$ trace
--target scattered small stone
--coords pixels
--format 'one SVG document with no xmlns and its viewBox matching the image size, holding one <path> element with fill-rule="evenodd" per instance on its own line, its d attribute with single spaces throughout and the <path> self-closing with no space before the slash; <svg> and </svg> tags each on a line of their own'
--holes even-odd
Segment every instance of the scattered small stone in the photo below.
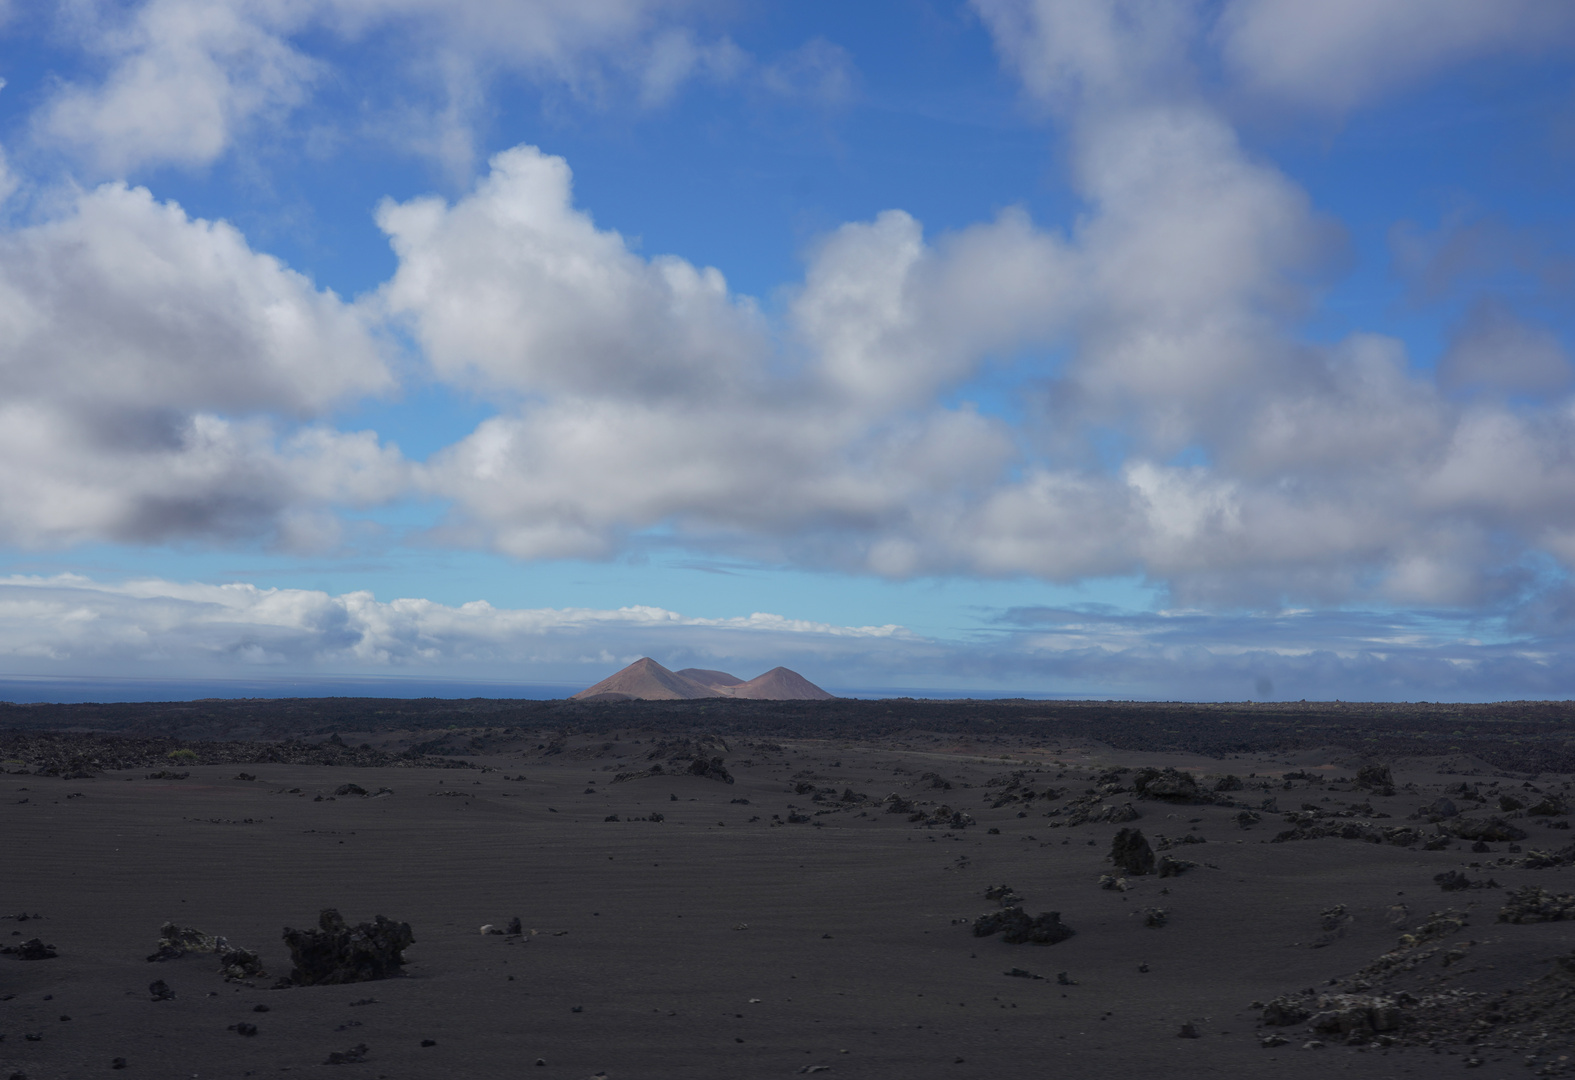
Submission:
<svg viewBox="0 0 1575 1080">
<path fill-rule="evenodd" d="M 324 1063 L 330 1065 L 337 1065 L 359 1063 L 365 1062 L 370 1051 L 369 1047 L 364 1042 L 346 1051 L 330 1053 Z"/>
<path fill-rule="evenodd" d="M 1032 973 L 1024 969 L 1014 967 L 1003 973 L 1008 976 L 1043 981 L 1045 977 Z"/>
<path fill-rule="evenodd" d="M 258 1033 L 258 1029 L 256 1025 L 244 1022 L 229 1025 L 228 1030 L 233 1031 L 242 1036 L 247 1037 L 255 1037 Z"/>
<path fill-rule="evenodd" d="M 420 1045 L 424 1048 L 428 1048 L 437 1045 L 436 1040 L 428 1038 L 426 1039 L 422 1039 Z"/>
<path fill-rule="evenodd" d="M 1458 891 L 1470 889 L 1498 888 L 1502 887 L 1496 881 L 1490 878 L 1485 880 L 1473 880 L 1460 870 L 1452 870 L 1435 875 L 1433 880 L 1443 891 Z"/>
<path fill-rule="evenodd" d="M 114 1057 L 111 1062 L 111 1068 L 116 1070 L 121 1069 L 125 1069 L 127 1066 L 127 1059 L 123 1057 Z"/>
<path fill-rule="evenodd" d="M 1078 985 L 1075 981 L 1070 978 L 1067 972 L 1063 971 L 1057 973 L 1056 978 L 1058 985 L 1067 986 L 1073 986 Z"/>
<path fill-rule="evenodd" d="M 1182 1024 L 1178 1032 L 1178 1038 L 1195 1039 L 1200 1038 L 1200 1034 L 1195 1024 L 1191 1022 L 1187 1022 Z"/>
<path fill-rule="evenodd" d="M 1155 907 L 1143 910 L 1144 926 L 1151 928 L 1162 928 L 1168 923 L 1168 909 Z"/>
<path fill-rule="evenodd" d="M 175 992 L 164 980 L 160 979 L 150 983 L 148 989 L 151 1000 L 156 1001 L 173 1000 L 176 996 Z"/>
</svg>

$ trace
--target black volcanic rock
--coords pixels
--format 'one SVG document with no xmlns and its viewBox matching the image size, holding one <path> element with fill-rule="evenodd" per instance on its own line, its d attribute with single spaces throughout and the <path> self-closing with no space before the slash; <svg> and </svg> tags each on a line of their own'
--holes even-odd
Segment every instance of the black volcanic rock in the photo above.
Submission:
<svg viewBox="0 0 1575 1080">
<path fill-rule="evenodd" d="M 290 951 L 294 967 L 289 980 L 296 985 L 325 985 L 377 980 L 398 976 L 404 963 L 403 951 L 416 940 L 408 923 L 390 921 L 380 914 L 371 922 L 349 926 L 337 910 L 331 908 L 321 911 L 318 929 L 301 931 L 286 927 L 281 936 Z"/>
<path fill-rule="evenodd" d="M 1007 906 L 1021 903 L 1024 898 L 1016 893 L 1010 885 L 1003 884 L 986 887 L 984 891 L 985 898 L 994 901 L 1003 906 Z"/>
<path fill-rule="evenodd" d="M 1108 858 L 1119 870 L 1131 875 L 1138 876 L 1153 873 L 1155 869 L 1155 854 L 1140 829 L 1123 828 L 1114 837 Z"/>
<path fill-rule="evenodd" d="M 1355 780 L 1355 786 L 1369 789 L 1381 795 L 1394 795 L 1393 777 L 1389 765 L 1371 764 L 1360 767 Z"/>
<path fill-rule="evenodd" d="M 734 779 L 724 766 L 723 759 L 719 757 L 705 758 L 697 757 L 691 761 L 686 771 L 690 775 L 716 780 L 729 784 L 734 783 Z"/>
<path fill-rule="evenodd" d="M 1510 894 L 1496 917 L 1499 922 L 1519 924 L 1575 920 L 1575 894 L 1556 894 L 1535 885 L 1528 885 Z"/>
<path fill-rule="evenodd" d="M 47 944 L 38 938 L 33 938 L 14 948 L 9 948 L 4 951 L 15 953 L 21 960 L 30 961 L 52 959 L 58 957 L 58 949 L 53 945 Z"/>
<path fill-rule="evenodd" d="M 235 980 L 264 977 L 267 975 L 258 952 L 239 947 L 220 950 L 220 970 L 226 979 Z"/>
<path fill-rule="evenodd" d="M 150 962 L 155 962 L 179 959 L 189 953 L 210 953 L 218 950 L 218 939 L 192 927 L 183 927 L 168 921 L 161 928 L 157 951 L 146 958 Z"/>
<path fill-rule="evenodd" d="M 1009 944 L 1030 943 L 1044 945 L 1054 944 L 1073 936 L 1074 931 L 1061 922 L 1059 912 L 1047 912 L 1031 918 L 1018 905 L 979 916 L 973 925 L 974 937 L 987 937 L 1000 932 L 1003 941 Z"/>
<path fill-rule="evenodd" d="M 1195 779 L 1190 774 L 1168 767 L 1164 769 L 1145 768 L 1136 773 L 1133 779 L 1133 787 L 1141 798 L 1184 803 L 1203 801 L 1207 798 Z"/>
<path fill-rule="evenodd" d="M 1499 818 L 1476 819 L 1460 817 L 1451 821 L 1447 827 L 1452 834 L 1461 839 L 1482 842 L 1510 842 L 1526 839 L 1529 833 Z"/>
</svg>

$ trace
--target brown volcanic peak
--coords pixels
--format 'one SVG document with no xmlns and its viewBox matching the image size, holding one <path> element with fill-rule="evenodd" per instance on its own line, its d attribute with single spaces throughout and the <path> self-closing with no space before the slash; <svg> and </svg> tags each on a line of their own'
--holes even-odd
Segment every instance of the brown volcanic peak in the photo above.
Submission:
<svg viewBox="0 0 1575 1080">
<path fill-rule="evenodd" d="M 676 673 L 647 657 L 637 661 L 611 676 L 572 696 L 570 700 L 598 698 L 605 700 L 629 699 L 652 700 L 681 700 L 721 696 L 721 691 Z"/>
<path fill-rule="evenodd" d="M 745 681 L 725 672 L 706 669 L 686 668 L 680 670 L 675 674 L 689 679 L 703 686 L 719 689 L 742 685 Z"/>
<path fill-rule="evenodd" d="M 830 700 L 835 697 L 792 670 L 779 666 L 751 680 L 726 689 L 726 693 L 733 697 L 764 700 Z"/>
</svg>

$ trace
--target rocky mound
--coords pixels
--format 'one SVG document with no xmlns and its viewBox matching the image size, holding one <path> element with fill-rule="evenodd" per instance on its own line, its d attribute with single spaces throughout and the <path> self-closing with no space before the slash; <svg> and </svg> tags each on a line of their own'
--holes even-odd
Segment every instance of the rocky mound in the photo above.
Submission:
<svg viewBox="0 0 1575 1080">
<path fill-rule="evenodd" d="M 718 751 L 728 752 L 726 741 L 718 738 L 681 738 L 661 742 L 645 756 L 654 763 L 644 770 L 631 770 L 618 773 L 613 778 L 614 783 L 626 782 L 650 777 L 686 774 L 733 784 L 734 779 L 725 767 L 724 759 Z"/>
</svg>

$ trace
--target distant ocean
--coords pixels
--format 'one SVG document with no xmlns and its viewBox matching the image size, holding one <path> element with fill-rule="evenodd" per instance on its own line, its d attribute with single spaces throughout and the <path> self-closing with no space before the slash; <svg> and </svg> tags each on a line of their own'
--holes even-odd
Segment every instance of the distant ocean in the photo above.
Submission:
<svg viewBox="0 0 1575 1080">
<path fill-rule="evenodd" d="M 16 703 L 149 702 L 213 699 L 325 697 L 544 699 L 563 698 L 583 689 L 582 685 L 534 684 L 474 681 L 336 677 L 253 680 L 195 680 L 106 678 L 86 679 L 64 679 L 0 677 L 0 700 Z"/>
</svg>

